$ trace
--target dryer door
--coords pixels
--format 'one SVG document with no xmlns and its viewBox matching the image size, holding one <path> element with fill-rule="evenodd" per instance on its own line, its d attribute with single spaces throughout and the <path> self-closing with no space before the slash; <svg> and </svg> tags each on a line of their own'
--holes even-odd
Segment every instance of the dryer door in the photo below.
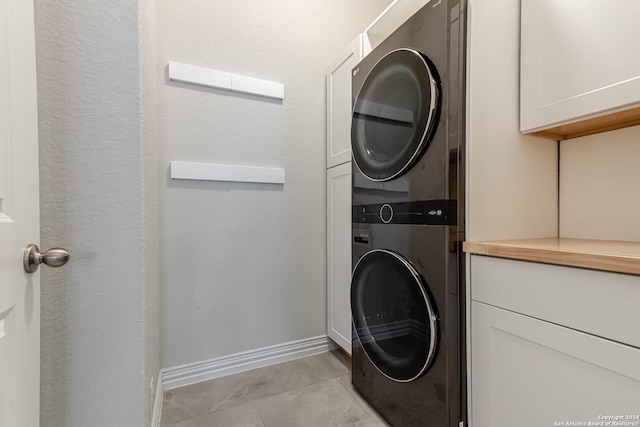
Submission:
<svg viewBox="0 0 640 427">
<path fill-rule="evenodd" d="M 365 353 L 375 367 L 383 374 L 394 381 L 407 382 L 417 379 L 428 370 L 436 352 L 437 338 L 437 319 L 433 303 L 423 279 L 410 263 L 394 252 L 383 250 L 372 250 L 361 257 L 355 267 L 352 278 L 351 293 L 352 316 L 355 333 Z"/>
<path fill-rule="evenodd" d="M 364 82 L 354 103 L 351 130 L 352 150 L 355 163 L 364 175 L 373 181 L 386 181 L 404 174 L 426 150 L 434 133 L 439 114 L 439 84 L 435 68 L 426 56 L 416 50 L 408 49 L 398 49 L 386 55 L 373 67 Z"/>
</svg>

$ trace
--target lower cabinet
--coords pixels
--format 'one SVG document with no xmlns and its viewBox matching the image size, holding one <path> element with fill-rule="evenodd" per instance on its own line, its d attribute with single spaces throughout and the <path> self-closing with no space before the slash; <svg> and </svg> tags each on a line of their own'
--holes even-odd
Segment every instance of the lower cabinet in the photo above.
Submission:
<svg viewBox="0 0 640 427">
<path fill-rule="evenodd" d="M 478 302 L 472 302 L 472 409 L 473 427 L 521 426 L 526 427 L 573 425 L 609 425 L 610 416 L 622 416 L 621 420 L 636 424 L 612 424 L 640 426 L 640 350 L 608 340 Z"/>
<path fill-rule="evenodd" d="M 610 299 L 608 292 L 616 293 L 622 305 L 627 297 L 620 291 L 626 289 L 631 294 L 640 291 L 640 280 L 636 277 L 531 263 L 472 256 L 471 269 L 471 427 L 486 427 L 518 426 L 525 427 L 587 425 L 615 425 L 640 426 L 640 348 L 582 331 L 579 323 L 570 327 L 563 326 L 554 320 L 561 318 L 552 312 L 578 313 L 592 306 L 593 302 L 587 291 L 580 293 L 580 287 L 589 285 L 572 279 L 591 273 L 607 278 L 601 285 L 601 300 Z M 535 307 L 528 308 L 519 301 L 527 299 L 527 292 L 524 288 L 532 276 L 540 282 L 541 300 L 547 299 L 548 315 L 554 322 L 539 318 Z M 582 315 L 597 318 L 606 327 L 601 330 L 616 329 L 607 316 L 617 308 L 607 304 Z M 627 286 L 629 278 L 639 286 L 637 290 Z M 627 320 L 632 321 L 639 315 L 630 312 Z M 524 307 L 525 314 L 516 312 L 517 307 Z M 547 286 L 552 286 L 558 292 L 553 295 Z M 513 275 L 511 271 L 520 271 L 521 278 Z M 587 324 L 586 331 L 594 327 Z"/>
<path fill-rule="evenodd" d="M 351 162 L 327 169 L 327 309 L 327 335 L 351 355 L 351 319 L 350 296 L 351 262 L 351 193 L 352 185 Z"/>
</svg>

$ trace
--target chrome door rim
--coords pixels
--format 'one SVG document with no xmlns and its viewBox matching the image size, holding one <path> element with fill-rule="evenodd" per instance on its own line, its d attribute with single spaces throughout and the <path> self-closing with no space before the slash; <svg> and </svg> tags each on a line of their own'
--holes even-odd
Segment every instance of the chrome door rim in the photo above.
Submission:
<svg viewBox="0 0 640 427">
<path fill-rule="evenodd" d="M 416 284 L 419 288 L 428 311 L 430 331 L 431 332 L 428 355 L 419 372 L 410 379 L 402 380 L 392 377 L 381 370 L 371 358 L 362 342 L 355 323 L 353 313 L 352 314 L 352 327 L 354 328 L 355 334 L 362 349 L 367 358 L 376 369 L 387 378 L 393 381 L 401 383 L 405 383 L 413 381 L 422 376 L 429 368 L 435 356 L 438 330 L 437 320 L 438 320 L 422 281 L 420 275 L 415 268 L 402 257 L 395 252 L 383 249 L 374 249 L 361 256 L 353 269 L 352 274 L 351 286 L 353 286 L 353 278 L 358 267 L 364 258 L 373 253 L 385 253 L 394 257 L 402 263 L 412 275 Z"/>
<path fill-rule="evenodd" d="M 425 56 L 417 50 L 408 48 L 400 48 L 389 52 L 377 61 L 375 65 L 371 68 L 357 94 L 352 111 L 352 118 L 355 112 L 355 105 L 360 97 L 364 85 L 373 71 L 374 71 L 378 64 L 390 55 L 400 51 L 406 51 L 411 53 L 418 57 L 424 66 L 429 76 L 429 82 L 431 93 L 429 111 L 427 119 L 427 123 L 419 144 L 410 159 L 405 163 L 401 169 L 391 176 L 383 178 L 377 178 L 371 177 L 362 171 L 357 159 L 352 150 L 352 159 L 357 168 L 367 179 L 378 182 L 383 182 L 391 180 L 403 174 L 412 167 L 417 158 L 421 155 L 429 135 L 432 131 L 435 125 L 435 120 L 440 93 L 438 89 L 438 84 L 432 72 L 429 63 L 425 60 Z"/>
</svg>

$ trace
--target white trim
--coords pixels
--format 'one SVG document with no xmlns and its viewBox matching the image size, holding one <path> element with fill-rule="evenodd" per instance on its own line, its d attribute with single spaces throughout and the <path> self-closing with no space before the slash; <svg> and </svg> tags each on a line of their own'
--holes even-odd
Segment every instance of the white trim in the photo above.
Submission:
<svg viewBox="0 0 640 427">
<path fill-rule="evenodd" d="M 325 335 L 323 335 L 247 351 L 207 360 L 179 366 L 163 369 L 161 375 L 163 390 L 168 390 L 249 370 L 326 352 L 337 348 Z"/>
<path fill-rule="evenodd" d="M 356 62 L 358 62 L 362 59 L 361 50 L 361 46 L 363 34 L 359 34 L 345 49 L 334 61 L 329 68 L 328 74 L 331 74 L 335 70 L 339 68 L 344 62 L 354 55 L 356 55 Z M 349 67 L 349 75 L 351 72 L 351 67 Z"/>
<path fill-rule="evenodd" d="M 160 422 L 163 398 L 163 388 L 162 371 L 160 371 L 157 376 L 155 396 L 152 415 L 151 427 L 160 427 Z"/>
</svg>

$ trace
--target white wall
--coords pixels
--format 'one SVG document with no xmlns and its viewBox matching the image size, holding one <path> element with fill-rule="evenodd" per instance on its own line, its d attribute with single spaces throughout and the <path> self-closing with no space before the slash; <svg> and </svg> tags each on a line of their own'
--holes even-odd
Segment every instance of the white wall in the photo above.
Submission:
<svg viewBox="0 0 640 427">
<path fill-rule="evenodd" d="M 640 241 L 640 197 L 637 189 L 640 185 L 640 143 L 640 126 L 560 142 L 559 166 L 556 155 L 558 142 L 519 134 L 519 3 L 508 0 L 469 0 L 470 20 L 468 79 L 469 102 L 468 119 L 468 209 L 467 239 L 472 241 L 543 237 L 564 237 Z"/>
<path fill-rule="evenodd" d="M 389 4 L 388 0 L 317 1 L 281 0 L 262 2 L 247 0 L 221 3 L 202 0 L 173 1 L 158 0 L 159 59 L 162 70 L 170 60 L 276 81 L 285 84 L 285 100 L 280 102 L 166 81 L 160 92 L 162 152 L 161 198 L 162 206 L 161 255 L 162 309 L 161 330 L 163 367 L 170 367 L 261 347 L 326 334 L 325 72 L 335 56 Z M 168 166 L 171 160 L 270 166 L 286 168 L 286 185 L 170 181 Z"/>
<path fill-rule="evenodd" d="M 560 142 L 560 237 L 632 241 L 640 242 L 640 125 L 613 131 Z"/>
<path fill-rule="evenodd" d="M 72 254 L 72 261 L 64 268 L 43 273 L 41 418 L 46 426 L 119 426 L 148 425 L 151 377 L 157 379 L 160 351 L 159 322 L 162 326 L 164 367 L 325 333 L 325 308 L 324 71 L 335 55 L 388 4 L 387 0 L 348 2 L 271 2 L 269 6 L 248 1 L 231 3 L 221 9 L 206 2 L 159 2 L 157 27 L 155 0 L 96 2 L 36 0 L 41 171 L 42 247 L 65 246 Z M 168 58 L 284 82 L 287 98 L 281 103 L 170 83 L 163 79 Z M 282 166 L 287 169 L 287 184 L 283 187 L 266 185 L 171 182 L 167 176 L 168 161 L 176 159 Z M 158 276 L 163 279 L 162 320 L 159 314 Z M 159 233 L 158 206 L 163 207 L 162 228 Z"/>
<path fill-rule="evenodd" d="M 519 126 L 520 2 L 511 0 L 469 0 L 468 68 L 467 155 L 467 240 L 472 241 L 546 237 L 556 237 L 558 232 L 558 219 L 557 142 L 520 134 Z"/>
<path fill-rule="evenodd" d="M 137 426 L 148 425 L 148 378 L 157 374 L 158 356 L 157 294 L 154 272 L 158 270 L 152 241 L 145 241 L 146 236 L 154 237 L 158 217 L 152 193 L 156 184 L 155 177 L 150 187 L 145 172 L 153 176 L 157 165 L 150 154 L 153 142 L 153 122 L 142 122 L 155 114 L 152 109 L 143 108 L 142 99 L 153 104 L 153 85 L 141 87 L 142 71 L 150 69 L 140 51 L 152 37 L 153 29 L 141 34 L 141 20 L 151 20 L 152 2 L 117 0 L 105 2 L 88 2 L 77 0 L 35 0 L 39 105 L 40 169 L 42 247 L 61 246 L 70 250 L 71 260 L 65 268 L 44 270 L 42 276 L 41 425 L 62 427 Z"/>
</svg>

